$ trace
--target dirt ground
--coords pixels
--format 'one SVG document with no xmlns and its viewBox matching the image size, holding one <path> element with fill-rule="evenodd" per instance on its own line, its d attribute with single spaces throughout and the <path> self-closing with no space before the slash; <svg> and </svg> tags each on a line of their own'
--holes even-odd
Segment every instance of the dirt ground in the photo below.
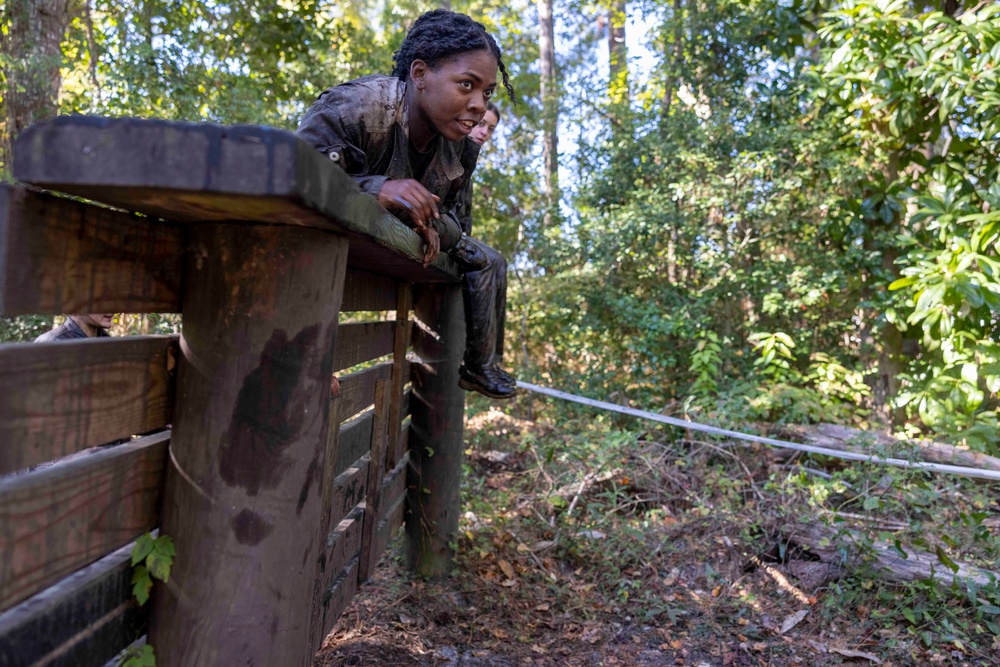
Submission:
<svg viewBox="0 0 1000 667">
<path fill-rule="evenodd" d="M 652 666 L 733 667 L 859 665 L 1000 665 L 998 649 L 974 649 L 959 641 L 923 643 L 891 613 L 893 589 L 857 581 L 800 551 L 766 553 L 768 526 L 757 524 L 764 499 L 749 497 L 747 514 L 712 510 L 716 497 L 700 496 L 698 473 L 659 478 L 660 492 L 654 513 L 622 512 L 622 498 L 643 500 L 651 486 L 634 460 L 611 472 L 616 492 L 610 495 L 599 476 L 587 490 L 583 484 L 565 494 L 573 503 L 563 515 L 592 513 L 604 517 L 598 530 L 592 524 L 563 525 L 539 503 L 537 490 L 548 474 L 534 449 L 523 443 L 561 437 L 545 427 L 493 411 L 469 419 L 465 503 L 453 575 L 441 581 L 423 581 L 409 576 L 396 546 L 387 554 L 328 636 L 313 667 L 359 665 L 464 667 L 579 666 Z M 739 464 L 753 477 L 761 475 L 751 462 Z M 560 493 L 550 490 L 561 480 L 550 478 L 549 502 Z"/>
</svg>

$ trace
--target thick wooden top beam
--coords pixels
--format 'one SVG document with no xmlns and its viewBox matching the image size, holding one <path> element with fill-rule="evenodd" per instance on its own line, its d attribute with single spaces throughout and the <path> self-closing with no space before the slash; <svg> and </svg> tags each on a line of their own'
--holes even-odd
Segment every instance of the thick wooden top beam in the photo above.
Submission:
<svg viewBox="0 0 1000 667">
<path fill-rule="evenodd" d="M 257 126 L 230 126 L 137 119 L 116 119 L 82 116 L 64 116 L 37 123 L 19 136 L 14 148 L 14 176 L 22 182 L 174 221 L 238 221 L 301 225 L 346 234 L 351 238 L 350 265 L 413 282 L 456 281 L 460 276 L 450 259 L 442 254 L 428 270 L 421 267 L 422 243 L 420 237 L 357 188 L 348 174 L 289 131 Z"/>
</svg>

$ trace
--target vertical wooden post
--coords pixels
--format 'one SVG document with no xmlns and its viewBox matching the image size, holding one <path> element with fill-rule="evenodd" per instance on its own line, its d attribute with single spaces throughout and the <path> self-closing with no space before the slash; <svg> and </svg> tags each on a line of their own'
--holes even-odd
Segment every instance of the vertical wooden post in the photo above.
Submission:
<svg viewBox="0 0 1000 667">
<path fill-rule="evenodd" d="M 310 637 L 309 643 L 313 652 L 319 651 L 325 636 L 327 606 L 323 604 L 329 574 L 327 568 L 331 566 L 327 561 L 327 545 L 330 538 L 335 480 L 335 472 L 339 438 L 340 414 L 341 399 L 338 391 L 335 395 L 331 382 L 331 395 L 329 403 L 329 421 L 325 455 L 321 483 L 320 552 L 318 556 L 317 568 L 314 580 Z"/>
<path fill-rule="evenodd" d="M 380 488 L 385 475 L 387 447 L 390 430 L 389 426 L 390 402 L 390 383 L 383 380 L 377 380 L 375 389 L 372 432 L 371 440 L 361 547 L 358 572 L 359 581 L 368 581 L 381 554 L 374 550 L 374 544 L 381 512 L 379 500 Z"/>
<path fill-rule="evenodd" d="M 418 360 L 414 362 L 410 436 L 411 466 L 408 487 L 406 525 L 407 551 L 410 567 L 420 575 L 434 577 L 447 575 L 451 564 L 451 545 L 457 534 L 460 505 L 460 485 L 463 444 L 464 393 L 458 384 L 458 369 L 464 354 L 466 332 L 460 284 L 425 284 L 414 286 L 414 312 L 416 319 L 413 347 Z"/>
<path fill-rule="evenodd" d="M 403 387 L 409 379 L 403 375 L 406 365 L 406 358 L 410 335 L 409 316 L 412 305 L 412 286 L 408 283 L 400 283 L 398 286 L 395 322 L 396 326 L 394 336 L 391 399 L 389 414 L 389 443 L 386 464 L 386 472 L 394 468 L 404 454 L 400 436 L 401 428 L 401 416 L 403 400 Z"/>
<path fill-rule="evenodd" d="M 177 553 L 169 583 L 156 592 L 150 633 L 160 667 L 311 665 L 313 654 L 309 640 L 314 578 L 321 549 L 321 482 L 325 462 L 333 352 L 348 249 L 346 238 L 303 228 L 201 223 L 190 228 L 184 280 L 183 331 L 175 416 L 161 531 L 174 539 Z"/>
</svg>

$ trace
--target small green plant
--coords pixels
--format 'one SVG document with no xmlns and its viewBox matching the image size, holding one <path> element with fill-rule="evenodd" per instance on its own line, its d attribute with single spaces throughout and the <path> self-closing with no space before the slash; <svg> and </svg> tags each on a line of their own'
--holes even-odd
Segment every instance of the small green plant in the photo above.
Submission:
<svg viewBox="0 0 1000 667">
<path fill-rule="evenodd" d="M 147 602 L 153 585 L 153 578 L 167 583 L 176 552 L 171 537 L 164 535 L 155 537 L 148 533 L 138 538 L 131 554 L 133 593 L 141 607 Z M 155 667 L 156 663 L 155 651 L 149 643 L 141 646 L 130 646 L 121 656 L 119 667 Z"/>
<path fill-rule="evenodd" d="M 122 661 L 118 667 L 156 667 L 156 661 L 155 653 L 151 644 L 145 644 L 140 647 L 133 646 L 128 648 L 122 656 Z"/>
<path fill-rule="evenodd" d="M 761 356 L 754 362 L 754 366 L 760 368 L 762 374 L 778 382 L 798 379 L 798 373 L 791 367 L 789 362 L 795 360 L 792 351 L 795 347 L 794 341 L 786 333 L 778 331 L 773 333 L 761 332 L 751 334 L 748 339 Z"/>
<path fill-rule="evenodd" d="M 140 605 L 144 605 L 148 599 L 153 584 L 152 577 L 167 583 L 174 557 L 176 554 L 172 539 L 164 534 L 154 538 L 148 533 L 138 539 L 132 553 L 131 563 L 134 569 L 132 578 L 133 588 L 133 593 Z"/>
<path fill-rule="evenodd" d="M 704 330 L 699 335 L 695 351 L 691 353 L 689 369 L 694 378 L 690 391 L 693 396 L 704 397 L 714 394 L 718 388 L 717 381 L 722 365 L 721 348 L 717 334 L 709 330 Z"/>
</svg>

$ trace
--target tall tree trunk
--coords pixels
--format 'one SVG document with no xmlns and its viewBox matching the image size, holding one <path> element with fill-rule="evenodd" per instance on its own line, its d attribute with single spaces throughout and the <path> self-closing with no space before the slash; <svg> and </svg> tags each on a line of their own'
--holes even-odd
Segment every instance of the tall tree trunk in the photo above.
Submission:
<svg viewBox="0 0 1000 667">
<path fill-rule="evenodd" d="M 862 308 L 861 345 L 861 354 L 867 368 L 875 367 L 875 371 L 868 379 L 872 392 L 873 417 L 886 425 L 901 425 L 905 419 L 905 410 L 893 409 L 891 403 L 899 390 L 904 357 L 902 334 L 896 326 L 880 317 L 879 308 L 870 307 Z M 874 299 L 876 290 L 884 291 L 891 282 L 899 277 L 899 269 L 895 262 L 899 255 L 899 248 L 891 243 L 884 245 L 873 238 L 864 243 L 865 250 L 879 253 L 881 274 L 867 273 L 861 295 L 864 302 L 871 303 Z M 885 183 L 895 183 L 899 175 L 898 164 L 899 155 L 893 151 L 880 167 Z M 901 223 L 898 212 L 886 226 L 890 230 L 898 229 Z M 878 125 L 874 128 L 884 136 L 888 136 L 888 128 Z"/>
<path fill-rule="evenodd" d="M 554 43 L 554 26 L 552 8 L 552 0 L 538 0 L 537 5 L 540 25 L 539 36 L 539 44 L 541 67 L 540 92 L 543 108 L 543 152 L 545 167 L 545 187 L 546 209 L 544 219 L 545 228 L 550 229 L 558 216 L 559 189 L 558 178 L 558 143 L 557 139 L 558 117 L 558 87 L 556 75 Z"/>
<path fill-rule="evenodd" d="M 9 172 L 11 165 L 11 149 L 14 138 L 35 121 L 55 115 L 58 108 L 58 94 L 61 82 L 60 69 L 62 61 L 61 44 L 69 23 L 71 0 L 7 0 L 3 19 L 9 31 L 3 42 L 5 127 L 0 145 L 0 171 Z"/>
<path fill-rule="evenodd" d="M 608 41 L 610 72 L 609 85 L 610 99 L 614 107 L 627 107 L 629 100 L 629 90 L 625 23 L 627 9 L 625 0 L 613 0 L 609 9 L 608 24 Z"/>
<path fill-rule="evenodd" d="M 673 24 L 674 31 L 672 44 L 668 45 L 672 54 L 672 61 L 668 66 L 668 71 L 664 86 L 664 93 L 661 102 L 661 118 L 665 121 L 669 114 L 674 92 L 677 86 L 682 69 L 684 35 L 682 17 L 683 8 L 682 0 L 673 0 L 673 9 L 671 17 Z"/>
</svg>

